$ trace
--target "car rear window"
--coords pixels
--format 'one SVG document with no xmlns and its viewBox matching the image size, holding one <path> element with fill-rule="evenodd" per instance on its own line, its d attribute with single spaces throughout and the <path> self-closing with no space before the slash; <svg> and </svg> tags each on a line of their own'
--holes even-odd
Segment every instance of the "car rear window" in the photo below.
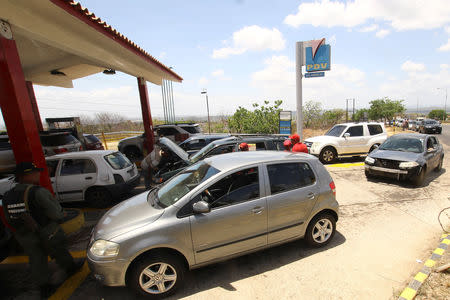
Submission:
<svg viewBox="0 0 450 300">
<path fill-rule="evenodd" d="M 383 129 L 382 129 L 381 125 L 376 124 L 374 125 L 368 125 L 368 128 L 370 135 L 375 135 L 383 133 Z"/>
<path fill-rule="evenodd" d="M 315 176 L 309 164 L 300 162 L 301 163 L 287 163 L 268 165 L 267 167 L 269 175 L 271 194 L 275 194 L 296 189 L 307 186 L 313 184 L 316 180 Z"/>
<path fill-rule="evenodd" d="M 106 161 L 113 169 L 117 170 L 126 168 L 132 165 L 131 161 L 125 156 L 122 153 L 118 152 L 114 152 L 103 157 Z"/>
<path fill-rule="evenodd" d="M 180 126 L 182 129 L 192 134 L 202 133 L 201 132 L 199 126 Z"/>
<path fill-rule="evenodd" d="M 69 134 L 62 134 L 60 135 L 44 135 L 40 137 L 41 143 L 44 146 L 57 146 L 69 144 L 77 143 L 78 141 L 75 137 Z"/>
<path fill-rule="evenodd" d="M 85 135 L 84 137 L 87 142 L 90 143 L 100 143 L 100 140 L 94 135 Z"/>
</svg>

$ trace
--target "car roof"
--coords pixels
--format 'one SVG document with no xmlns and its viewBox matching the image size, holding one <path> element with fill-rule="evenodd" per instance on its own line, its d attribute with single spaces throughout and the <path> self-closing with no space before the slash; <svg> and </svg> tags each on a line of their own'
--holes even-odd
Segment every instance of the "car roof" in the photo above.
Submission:
<svg viewBox="0 0 450 300">
<path fill-rule="evenodd" d="M 221 145 L 230 143 L 243 142 L 249 142 L 249 143 L 253 142 L 271 140 L 280 140 L 287 137 L 283 136 L 241 136 L 237 135 L 239 136 L 232 136 L 213 141 L 212 144 L 217 145 Z"/>
<path fill-rule="evenodd" d="M 69 158 L 76 158 L 89 156 L 92 157 L 104 156 L 112 153 L 119 152 L 118 150 L 88 150 L 88 151 L 68 152 L 51 156 L 50 156 L 45 159 L 50 159 Z"/>
<path fill-rule="evenodd" d="M 340 123 L 335 125 L 335 126 L 338 125 L 348 126 L 353 125 L 365 125 L 363 124 L 370 125 L 384 125 L 383 123 L 379 122 L 349 122 L 347 123 Z"/>
<path fill-rule="evenodd" d="M 425 134 L 415 133 L 402 133 L 400 134 L 396 134 L 391 136 L 390 138 L 396 139 L 399 138 L 410 138 L 419 139 L 423 139 L 429 136 L 430 135 Z"/>
<path fill-rule="evenodd" d="M 278 151 L 245 151 L 243 152 L 236 152 L 223 154 L 210 157 L 203 160 L 205 162 L 218 169 L 222 171 L 226 171 L 232 169 L 237 168 L 248 165 L 269 162 L 285 162 L 290 159 L 299 159 L 311 161 L 317 161 L 318 159 L 310 154 L 302 153 L 297 153 Z"/>
<path fill-rule="evenodd" d="M 220 139 L 229 137 L 232 135 L 228 134 L 224 133 L 225 134 L 199 134 L 193 135 L 184 141 L 184 142 L 193 140 L 202 139 Z"/>
</svg>

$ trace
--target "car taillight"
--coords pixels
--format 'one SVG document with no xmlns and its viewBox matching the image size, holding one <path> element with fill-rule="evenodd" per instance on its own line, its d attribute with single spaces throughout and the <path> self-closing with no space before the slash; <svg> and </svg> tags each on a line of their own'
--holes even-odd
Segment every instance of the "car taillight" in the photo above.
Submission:
<svg viewBox="0 0 450 300">
<path fill-rule="evenodd" d="M 57 155 L 58 154 L 68 152 L 68 149 L 66 148 L 55 148 L 54 151 Z"/>
<path fill-rule="evenodd" d="M 334 196 L 336 196 L 336 187 L 334 183 L 334 181 L 332 181 L 329 185 L 329 186 L 332 191 Z"/>
</svg>

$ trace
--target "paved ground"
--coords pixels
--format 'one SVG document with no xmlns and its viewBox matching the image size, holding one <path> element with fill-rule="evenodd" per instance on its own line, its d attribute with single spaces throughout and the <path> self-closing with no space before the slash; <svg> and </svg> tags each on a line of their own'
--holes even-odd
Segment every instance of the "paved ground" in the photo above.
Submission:
<svg viewBox="0 0 450 300">
<path fill-rule="evenodd" d="M 383 180 L 367 181 L 364 175 L 363 167 L 357 163 L 353 166 L 346 164 L 340 167 L 327 166 L 337 186 L 337 197 L 341 207 L 341 218 L 337 224 L 338 232 L 330 245 L 322 249 L 309 249 L 301 240 L 264 251 L 200 269 L 190 272 L 184 289 L 177 294 L 175 298 L 198 299 L 250 298 L 261 299 L 288 298 L 305 299 L 388 299 L 399 295 L 411 276 L 421 268 L 421 264 L 415 261 L 427 259 L 430 250 L 434 249 L 441 233 L 437 220 L 437 214 L 441 209 L 450 205 L 450 159 L 448 154 L 441 173 L 431 173 L 424 187 L 416 188 L 408 184 Z M 75 291 L 69 299 L 137 299 L 128 289 L 103 287 L 88 276 Z M 2 265 L 0 269 L 1 279 L 14 278 L 14 274 L 25 274 L 19 284 L 6 280 L 10 295 L 19 295 L 14 299 L 30 299 L 33 292 L 19 292 L 20 289 L 31 289 L 26 276 L 27 270 L 25 265 Z M 450 148 L 450 126 L 445 126 L 443 135 L 437 135 L 445 145 L 446 154 Z M 72 247 L 78 247 L 86 242 L 81 234 L 79 240 Z M 98 212 L 91 212 L 87 215 L 92 218 L 91 223 L 95 222 Z"/>
</svg>

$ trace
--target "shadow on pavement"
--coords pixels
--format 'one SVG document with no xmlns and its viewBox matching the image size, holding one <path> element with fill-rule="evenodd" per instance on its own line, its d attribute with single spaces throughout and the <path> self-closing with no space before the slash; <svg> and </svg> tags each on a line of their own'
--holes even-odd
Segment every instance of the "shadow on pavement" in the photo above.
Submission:
<svg viewBox="0 0 450 300">
<path fill-rule="evenodd" d="M 166 299 L 178 299 L 183 297 L 192 296 L 203 291 L 218 287 L 228 291 L 235 291 L 234 282 L 270 271 L 300 260 L 305 258 L 341 245 L 347 240 L 338 230 L 330 244 L 322 248 L 309 248 L 304 240 L 299 240 L 240 257 L 187 272 L 184 286 L 173 296 Z M 79 299 L 88 298 L 99 299 L 104 298 L 109 300 L 114 299 L 147 299 L 144 297 L 138 298 L 133 292 L 123 287 L 107 287 L 103 286 L 97 282 L 90 276 L 75 292 L 70 299 Z"/>
</svg>

